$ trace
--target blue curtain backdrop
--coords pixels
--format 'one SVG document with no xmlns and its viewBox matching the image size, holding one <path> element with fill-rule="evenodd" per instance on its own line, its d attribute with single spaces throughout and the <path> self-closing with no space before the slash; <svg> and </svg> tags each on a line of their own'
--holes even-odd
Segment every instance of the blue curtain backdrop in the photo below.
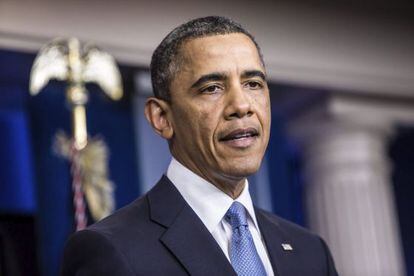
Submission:
<svg viewBox="0 0 414 276">
<path fill-rule="evenodd" d="M 414 194 L 414 127 L 400 126 L 394 140 L 390 146 L 389 152 L 394 165 L 393 176 L 393 186 L 396 199 L 399 220 L 405 258 L 406 268 L 407 275 L 414 276 L 414 234 L 414 200 L 413 202 Z"/>
<path fill-rule="evenodd" d="M 34 213 L 36 206 L 35 187 L 34 183 L 30 133 L 28 128 L 29 126 L 27 102 L 27 76 L 30 71 L 30 67 L 32 60 L 30 56 L 9 52 L 11 53 L 0 52 L 0 163 L 1 167 L 0 174 L 0 213 Z"/>
<path fill-rule="evenodd" d="M 272 106 L 272 116 L 271 135 L 267 151 L 267 155 L 269 167 L 269 173 L 273 212 L 283 217 L 300 225 L 305 226 L 305 222 L 303 204 L 303 181 L 301 175 L 301 160 L 299 150 L 293 142 L 288 140 L 285 134 L 286 132 L 283 118 L 276 106 Z M 277 93 L 277 89 L 270 92 Z"/>
<path fill-rule="evenodd" d="M 31 215 L 35 218 L 37 230 L 39 265 L 41 275 L 57 275 L 65 240 L 74 229 L 71 184 L 68 162 L 55 154 L 52 148 L 55 133 L 61 129 L 70 134 L 70 113 L 65 101 L 64 84 L 53 81 L 38 95 L 34 97 L 29 96 L 28 87 L 30 70 L 35 54 L 29 54 L 0 50 L 0 130 L 1 134 L 0 155 L 0 213 L 22 213 Z M 88 129 L 91 136 L 98 135 L 104 139 L 110 150 L 110 177 L 116 185 L 116 200 L 118 208 L 132 201 L 141 193 L 138 168 L 143 168 L 138 163 L 139 148 L 136 144 L 135 136 L 141 134 L 134 131 L 133 108 L 132 96 L 134 92 L 133 80 L 138 68 L 121 67 L 126 95 L 120 102 L 113 102 L 106 98 L 95 85 L 88 86 L 90 93 L 90 102 L 87 107 Z M 285 137 L 283 121 L 276 110 L 273 110 L 271 141 L 267 152 L 269 179 L 273 210 L 280 215 L 303 225 L 303 216 L 301 200 L 302 189 L 298 169 L 299 160 L 297 150 Z"/>
</svg>

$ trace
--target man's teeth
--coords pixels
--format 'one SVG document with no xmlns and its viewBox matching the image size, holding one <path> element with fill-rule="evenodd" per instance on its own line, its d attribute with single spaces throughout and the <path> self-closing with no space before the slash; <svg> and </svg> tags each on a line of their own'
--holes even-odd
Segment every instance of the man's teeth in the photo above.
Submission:
<svg viewBox="0 0 414 276">
<path fill-rule="evenodd" d="M 248 137 L 252 137 L 254 135 L 251 133 L 244 133 L 242 134 L 238 134 L 231 138 L 232 139 L 239 139 Z"/>
</svg>

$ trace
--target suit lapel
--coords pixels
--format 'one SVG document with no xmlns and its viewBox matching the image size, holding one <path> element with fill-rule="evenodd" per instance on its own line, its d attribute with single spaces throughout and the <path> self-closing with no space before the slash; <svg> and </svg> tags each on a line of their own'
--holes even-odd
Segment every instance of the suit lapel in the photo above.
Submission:
<svg viewBox="0 0 414 276">
<path fill-rule="evenodd" d="M 297 254 L 295 250 L 296 246 L 285 231 L 283 231 L 277 221 L 271 218 L 263 212 L 257 209 L 256 210 L 256 214 L 260 230 L 266 245 L 269 256 L 273 269 L 275 275 L 283 276 L 284 275 L 290 275 L 291 271 L 290 267 L 295 265 L 296 254 Z M 293 250 L 285 250 L 281 244 L 287 244 L 291 246 Z"/>
<path fill-rule="evenodd" d="M 234 270 L 221 249 L 202 222 L 181 196 L 178 191 L 165 175 L 148 195 L 151 219 L 167 228 L 166 232 L 160 238 L 161 242 L 173 253 L 189 274 L 196 275 L 235 275 Z"/>
</svg>

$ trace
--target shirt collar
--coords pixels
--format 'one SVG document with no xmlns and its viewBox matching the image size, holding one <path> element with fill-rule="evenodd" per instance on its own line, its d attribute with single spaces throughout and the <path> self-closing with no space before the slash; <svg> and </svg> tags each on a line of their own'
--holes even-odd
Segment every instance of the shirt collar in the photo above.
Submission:
<svg viewBox="0 0 414 276">
<path fill-rule="evenodd" d="M 238 198 L 234 200 L 215 186 L 190 170 L 180 163 L 174 158 L 172 158 L 167 171 L 167 176 L 178 190 L 186 201 L 202 221 L 210 233 L 214 231 L 221 221 L 233 202 L 236 201 L 240 202 L 246 208 L 248 215 L 253 222 L 254 226 L 259 230 L 251 198 L 248 187 L 248 182 L 246 178 L 246 185 Z"/>
</svg>

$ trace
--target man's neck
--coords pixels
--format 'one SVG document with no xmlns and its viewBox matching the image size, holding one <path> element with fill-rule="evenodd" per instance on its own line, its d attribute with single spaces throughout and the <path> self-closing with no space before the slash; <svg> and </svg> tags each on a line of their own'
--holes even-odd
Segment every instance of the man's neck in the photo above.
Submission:
<svg viewBox="0 0 414 276">
<path fill-rule="evenodd" d="M 223 192 L 229 196 L 233 199 L 238 198 L 245 186 L 246 181 L 246 177 L 227 177 L 216 175 L 217 176 L 212 175 L 212 176 L 203 173 L 203 171 L 193 164 L 187 164 L 175 156 L 174 159 L 178 162 L 183 166 L 216 187 Z"/>
</svg>

